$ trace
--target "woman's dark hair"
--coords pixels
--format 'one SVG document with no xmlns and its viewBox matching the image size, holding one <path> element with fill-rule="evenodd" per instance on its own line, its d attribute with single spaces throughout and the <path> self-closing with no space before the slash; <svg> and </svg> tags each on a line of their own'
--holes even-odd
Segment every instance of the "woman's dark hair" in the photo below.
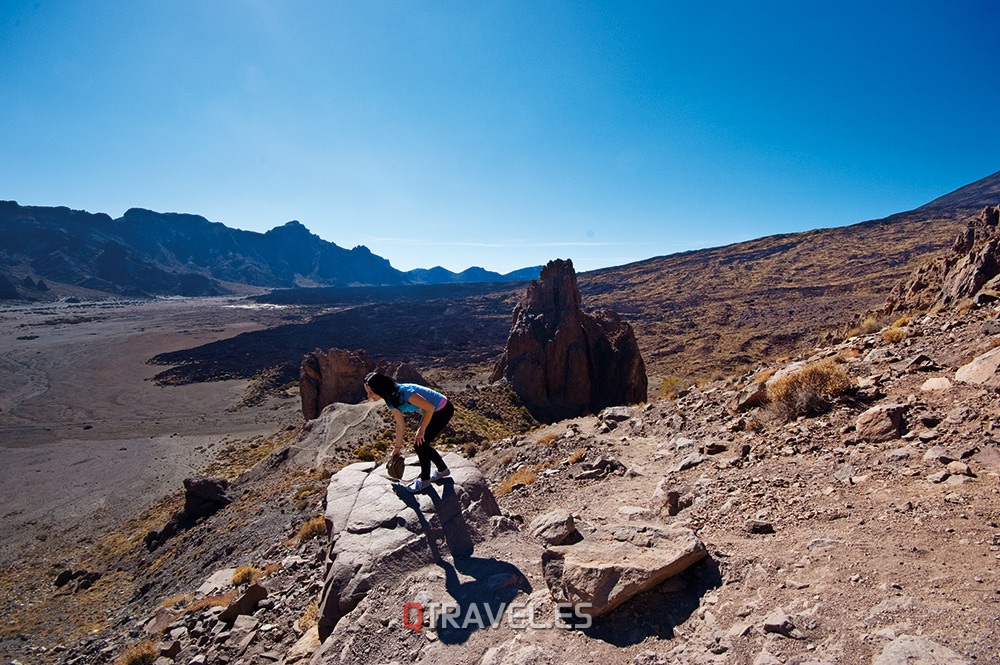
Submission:
<svg viewBox="0 0 1000 665">
<path fill-rule="evenodd" d="M 398 408 L 401 404 L 401 399 L 399 393 L 399 386 L 392 378 L 377 372 L 371 372 L 365 378 L 365 382 L 373 392 L 384 399 L 388 405 Z"/>
</svg>

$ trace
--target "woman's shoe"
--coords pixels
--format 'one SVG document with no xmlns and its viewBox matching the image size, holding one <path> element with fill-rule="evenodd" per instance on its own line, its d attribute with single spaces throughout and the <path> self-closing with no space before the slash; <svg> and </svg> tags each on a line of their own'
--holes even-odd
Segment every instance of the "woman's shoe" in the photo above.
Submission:
<svg viewBox="0 0 1000 665">
<path fill-rule="evenodd" d="M 443 479 L 450 476 L 450 468 L 446 468 L 442 470 L 435 469 L 432 473 L 430 477 L 430 482 L 435 482 Z"/>
</svg>

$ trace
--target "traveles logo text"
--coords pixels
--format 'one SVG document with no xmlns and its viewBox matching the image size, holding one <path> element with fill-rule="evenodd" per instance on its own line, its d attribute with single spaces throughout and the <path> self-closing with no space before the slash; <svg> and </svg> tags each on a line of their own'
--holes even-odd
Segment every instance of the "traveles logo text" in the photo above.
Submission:
<svg viewBox="0 0 1000 665">
<path fill-rule="evenodd" d="M 403 605 L 403 626 L 417 632 L 421 631 L 425 622 L 432 626 L 440 622 L 439 630 L 463 630 L 471 628 L 483 629 L 487 627 L 497 627 L 504 619 L 509 627 L 516 630 L 575 629 L 586 629 L 592 625 L 592 618 L 585 612 L 593 606 L 588 603 L 571 604 L 565 603 L 555 603 L 555 617 L 549 621 L 539 620 L 538 614 L 531 603 L 517 603 L 501 604 L 495 607 L 472 603 L 463 608 L 457 603 L 432 603 L 408 602 Z"/>
</svg>

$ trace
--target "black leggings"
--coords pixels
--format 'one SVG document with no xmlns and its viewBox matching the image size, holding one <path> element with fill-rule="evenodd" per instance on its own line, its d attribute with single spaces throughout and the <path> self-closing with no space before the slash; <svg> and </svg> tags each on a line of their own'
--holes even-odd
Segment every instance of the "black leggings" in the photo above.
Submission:
<svg viewBox="0 0 1000 665">
<path fill-rule="evenodd" d="M 450 401 L 443 408 L 434 413 L 424 435 L 424 444 L 414 447 L 420 464 L 421 472 L 420 478 L 426 481 L 430 479 L 430 466 L 432 461 L 439 471 L 444 471 L 447 467 L 439 453 L 430 445 L 438 436 L 448 424 L 454 413 L 454 408 Z"/>
</svg>

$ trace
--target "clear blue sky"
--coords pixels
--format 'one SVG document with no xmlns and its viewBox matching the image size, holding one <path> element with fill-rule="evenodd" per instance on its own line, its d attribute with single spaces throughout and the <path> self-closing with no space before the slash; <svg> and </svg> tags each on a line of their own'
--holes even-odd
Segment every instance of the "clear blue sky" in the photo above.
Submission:
<svg viewBox="0 0 1000 665">
<path fill-rule="evenodd" d="M 455 271 L 476 265 L 501 272 L 569 257 L 580 271 L 779 233 L 850 224 L 910 209 L 1000 169 L 1000 2 L 992 0 L 645 2 L 520 1 L 380 2 L 205 0 L 4 0 L 0 11 L 0 197 L 29 205 L 60 205 L 118 216 L 131 207 L 199 214 L 228 226 L 262 232 L 294 219 L 341 247 L 364 244 L 402 270 L 440 265 Z"/>
</svg>

